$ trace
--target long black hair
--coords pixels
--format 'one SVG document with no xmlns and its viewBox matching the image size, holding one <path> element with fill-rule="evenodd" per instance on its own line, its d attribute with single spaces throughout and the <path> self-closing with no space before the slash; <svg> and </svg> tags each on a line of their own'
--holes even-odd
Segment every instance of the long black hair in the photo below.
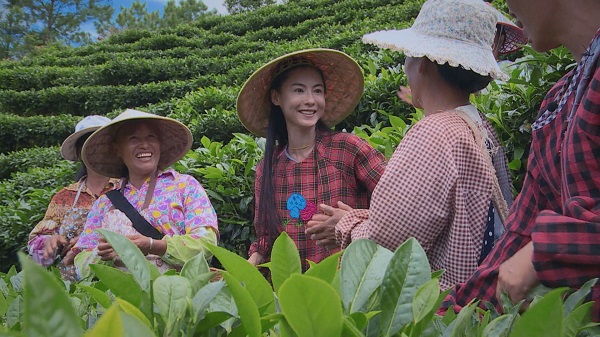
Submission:
<svg viewBox="0 0 600 337">
<path fill-rule="evenodd" d="M 267 237 L 262 243 L 259 239 L 259 245 L 265 245 L 261 248 L 268 252 L 270 251 L 276 238 L 280 232 L 281 222 L 277 212 L 277 207 L 275 197 L 274 178 L 273 180 L 274 173 L 273 169 L 275 160 L 275 152 L 284 148 L 288 143 L 288 136 L 286 120 L 280 107 L 271 103 L 271 109 L 267 131 L 263 161 L 263 173 L 261 181 L 261 189 L 259 199 L 258 213 L 256 226 L 258 238 Z M 322 71 L 319 68 L 309 64 L 300 64 L 282 72 L 274 77 L 271 83 L 270 94 L 271 90 L 279 91 L 282 85 L 288 77 L 291 70 L 303 67 L 314 68 L 319 72 L 324 82 L 325 82 Z M 321 134 L 332 131 L 320 120 L 316 124 L 317 130 L 317 137 Z"/>
<path fill-rule="evenodd" d="M 90 137 L 93 132 L 88 132 L 90 133 L 86 133 L 81 136 L 76 140 L 75 145 L 76 155 L 78 163 L 78 168 L 75 175 L 75 181 L 78 181 L 83 177 L 87 175 L 87 168 L 86 166 L 81 159 L 81 154 L 83 146 L 86 140 Z"/>
</svg>

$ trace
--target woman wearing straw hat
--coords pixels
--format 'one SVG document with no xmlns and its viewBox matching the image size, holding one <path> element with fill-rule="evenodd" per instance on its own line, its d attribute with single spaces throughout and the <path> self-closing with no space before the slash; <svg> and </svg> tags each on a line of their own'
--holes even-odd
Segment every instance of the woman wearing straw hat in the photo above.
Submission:
<svg viewBox="0 0 600 337">
<path fill-rule="evenodd" d="M 414 105 L 424 111 L 425 117 L 413 126 L 396 149 L 373 195 L 370 210 L 354 210 L 345 215 L 336 227 L 336 235 L 340 244 L 345 245 L 356 238 L 369 238 L 393 251 L 408 238 L 415 237 L 426 251 L 433 269 L 446 269 L 440 280 L 441 288 L 446 289 L 469 277 L 493 244 L 495 213 L 505 220 L 507 208 L 496 173 L 505 173 L 506 158 L 497 151 L 500 146 L 492 127 L 469 101 L 469 95 L 485 87 L 493 78 L 506 78 L 497 64 L 491 49 L 496 23 L 496 14 L 493 9 L 480 0 L 428 0 L 424 5 L 411 28 L 398 31 L 382 31 L 366 35 L 362 41 L 382 47 L 404 52 L 406 59 L 404 67 L 412 92 Z"/>
<path fill-rule="evenodd" d="M 28 252 L 35 261 L 45 266 L 49 266 L 60 260 L 58 266 L 64 278 L 73 279 L 75 275 L 72 266 L 73 253 L 71 249 L 77 240 L 83 228 L 89 211 L 96 199 L 107 191 L 112 190 L 118 182 L 87 168 L 84 163 L 76 174 L 76 182 L 62 189 L 54 195 L 49 205 L 43 220 L 38 223 L 29 235 Z M 65 139 L 61 147 L 61 154 L 64 159 L 76 162 L 81 162 L 81 150 L 86 139 L 96 130 L 110 122 L 108 118 L 101 116 L 94 115 L 85 117 L 75 127 L 75 132 Z"/>
<path fill-rule="evenodd" d="M 255 227 L 258 239 L 250 248 L 249 261 L 256 265 L 268 260 L 273 242 L 282 231 L 286 231 L 295 242 L 299 250 L 304 271 L 308 268 L 308 260 L 318 262 L 332 253 L 305 235 L 305 225 L 318 212 L 321 205 L 347 204 L 353 207 L 368 207 L 369 198 L 384 169 L 385 159 L 383 155 L 357 136 L 351 134 L 331 131 L 331 127 L 343 120 L 355 108 L 362 94 L 364 82 L 361 69 L 352 58 L 341 52 L 329 49 L 310 49 L 290 53 L 271 61 L 251 75 L 242 88 L 237 101 L 237 112 L 244 126 L 255 135 L 266 138 L 265 155 L 257 167 L 255 186 Z"/>
<path fill-rule="evenodd" d="M 131 109 L 127 109 L 108 124 L 95 132 L 85 143 L 82 154 L 84 161 L 88 167 L 107 176 L 122 178 L 120 189 L 99 198 L 91 210 L 83 232 L 74 250 L 78 254 L 75 259 L 78 275 L 85 278 L 89 273 L 88 265 L 99 259 L 120 262 L 114 250 L 95 230 L 99 228 L 108 229 L 127 236 L 161 271 L 176 268 L 200 252 L 209 253 L 205 246 L 205 241 L 216 245 L 218 233 L 217 217 L 205 191 L 196 179 L 167 168 L 184 156 L 192 145 L 191 131 L 184 125 L 176 120 Z"/>
</svg>

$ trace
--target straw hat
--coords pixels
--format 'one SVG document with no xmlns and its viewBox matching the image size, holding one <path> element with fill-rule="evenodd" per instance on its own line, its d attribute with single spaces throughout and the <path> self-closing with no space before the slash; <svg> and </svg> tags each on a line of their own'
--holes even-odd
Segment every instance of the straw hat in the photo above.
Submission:
<svg viewBox="0 0 600 337">
<path fill-rule="evenodd" d="M 502 72 L 495 59 L 492 50 L 496 28 L 497 18 L 495 9 L 480 0 L 428 0 L 424 4 L 413 25 L 409 29 L 381 31 L 365 35 L 362 42 L 374 44 L 380 47 L 403 52 L 406 56 L 415 57 L 426 57 L 432 61 L 441 64 L 447 63 L 451 66 L 456 67 L 461 66 L 466 69 L 484 76 L 489 76 L 495 79 L 508 79 L 507 75 Z"/>
<path fill-rule="evenodd" d="M 526 44 L 528 41 L 527 37 L 523 33 L 522 29 L 517 26 L 508 18 L 503 14 L 496 10 L 497 16 L 497 25 L 502 28 L 505 34 L 505 38 L 503 43 L 497 51 L 501 54 L 507 54 L 518 50 L 522 48 L 522 45 Z"/>
<path fill-rule="evenodd" d="M 341 51 L 320 48 L 296 51 L 277 58 L 269 62 L 253 73 L 243 86 L 237 98 L 237 112 L 242 123 L 249 131 L 258 136 L 265 138 L 271 110 L 270 90 L 273 79 L 283 72 L 296 66 L 306 64 L 314 66 L 322 71 L 325 83 L 326 99 L 325 113 L 321 119 L 324 124 L 331 127 L 340 122 L 351 113 L 358 103 L 362 95 L 364 87 L 364 80 L 362 70 L 358 64 L 349 56 Z"/>
<path fill-rule="evenodd" d="M 113 145 L 115 143 L 116 131 L 125 121 L 140 120 L 152 121 L 154 125 L 158 128 L 160 141 L 160 157 L 158 168 L 162 170 L 170 166 L 185 156 L 191 147 L 192 143 L 192 135 L 189 129 L 183 124 L 176 120 L 132 109 L 128 109 L 116 117 L 109 123 L 99 129 L 90 136 L 85 143 L 82 152 L 82 157 L 84 162 L 87 167 L 98 173 L 108 177 L 121 177 L 125 165 L 121 158 L 114 153 Z"/>
<path fill-rule="evenodd" d="M 76 161 L 78 160 L 76 147 L 75 146 L 79 138 L 87 133 L 91 133 L 110 122 L 110 119 L 106 117 L 97 115 L 91 115 L 87 116 L 77 123 L 75 127 L 75 132 L 66 138 L 63 142 L 61 146 L 61 154 L 64 159 L 72 161 Z"/>
</svg>

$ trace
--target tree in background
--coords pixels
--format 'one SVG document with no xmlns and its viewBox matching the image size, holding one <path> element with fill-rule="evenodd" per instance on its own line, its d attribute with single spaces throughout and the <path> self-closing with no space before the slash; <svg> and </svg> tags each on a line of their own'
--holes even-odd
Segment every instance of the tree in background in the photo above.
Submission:
<svg viewBox="0 0 600 337">
<path fill-rule="evenodd" d="M 25 12 L 22 6 L 22 1 L 18 0 L 11 1 L 2 1 L 0 4 L 0 59 L 18 58 L 19 56 L 25 52 L 26 48 L 24 41 L 28 33 L 31 22 L 30 16 Z"/>
<path fill-rule="evenodd" d="M 226 7 L 229 13 L 234 14 L 248 11 L 252 11 L 264 6 L 269 5 L 275 4 L 277 2 L 274 0 L 224 0 L 225 7 Z"/>
<path fill-rule="evenodd" d="M 101 22 L 110 20 L 114 10 L 110 5 L 112 0 L 23 0 L 23 8 L 29 14 L 36 24 L 32 26 L 33 31 L 37 33 L 38 41 L 38 45 L 48 45 L 55 42 L 71 44 L 79 44 L 91 42 L 91 34 L 82 30 L 81 25 L 87 22 L 93 21 L 97 21 Z"/>
<path fill-rule="evenodd" d="M 216 10 L 208 11 L 208 7 L 200 0 L 182 0 L 178 2 L 174 0 L 168 0 L 164 8 L 162 18 L 158 11 L 148 12 L 145 2 L 137 0 L 131 4 L 131 8 L 120 7 L 120 11 L 114 22 L 97 22 L 95 25 L 98 32 L 101 36 L 105 37 L 115 33 L 129 29 L 146 29 L 155 30 L 161 28 L 174 26 L 181 23 L 190 22 L 200 17 L 208 15 L 217 15 Z"/>
</svg>

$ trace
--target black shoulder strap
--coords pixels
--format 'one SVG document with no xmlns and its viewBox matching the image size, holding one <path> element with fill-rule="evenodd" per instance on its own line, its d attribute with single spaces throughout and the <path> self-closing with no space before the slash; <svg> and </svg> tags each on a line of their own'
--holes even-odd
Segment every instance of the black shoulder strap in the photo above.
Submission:
<svg viewBox="0 0 600 337">
<path fill-rule="evenodd" d="M 106 193 L 106 194 L 116 208 L 123 212 L 132 222 L 134 228 L 141 234 L 148 237 L 159 240 L 163 238 L 164 234 L 161 233 L 155 228 L 145 219 L 138 212 L 129 202 L 123 195 L 119 190 L 112 190 Z"/>
</svg>

